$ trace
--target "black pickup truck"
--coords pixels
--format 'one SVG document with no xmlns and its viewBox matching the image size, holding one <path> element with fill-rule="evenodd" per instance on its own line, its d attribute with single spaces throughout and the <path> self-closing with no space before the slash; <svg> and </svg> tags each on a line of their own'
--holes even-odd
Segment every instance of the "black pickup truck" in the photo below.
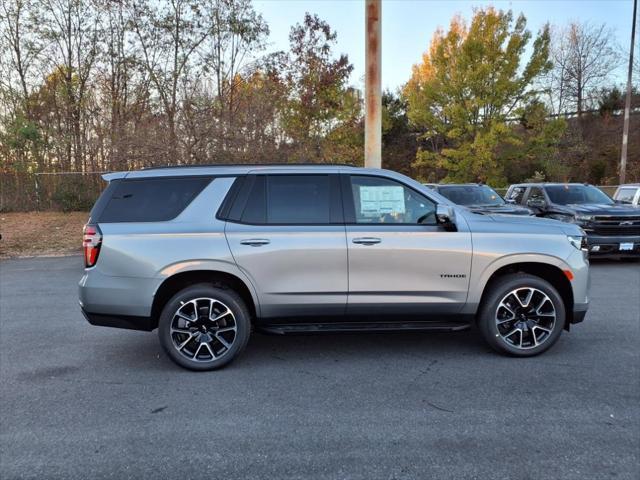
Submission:
<svg viewBox="0 0 640 480">
<path fill-rule="evenodd" d="M 551 218 L 579 225 L 586 232 L 591 256 L 640 257 L 640 211 L 628 205 L 617 204 L 601 190 L 592 185 L 575 183 L 525 183 L 510 185 L 505 198 L 509 201 L 526 206 L 534 210 L 537 216 Z"/>
<path fill-rule="evenodd" d="M 507 202 L 494 190 L 490 187 L 484 184 L 426 184 L 424 185 L 436 191 L 456 204 L 463 206 L 476 213 L 487 214 L 498 214 L 521 215 L 529 216 L 534 215 L 534 211 L 526 207 L 516 205 L 512 202 Z"/>
</svg>

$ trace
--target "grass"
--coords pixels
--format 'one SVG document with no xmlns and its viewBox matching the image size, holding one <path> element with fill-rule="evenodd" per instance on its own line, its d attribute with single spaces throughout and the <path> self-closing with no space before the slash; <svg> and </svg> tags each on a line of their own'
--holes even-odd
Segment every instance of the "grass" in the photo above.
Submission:
<svg viewBox="0 0 640 480">
<path fill-rule="evenodd" d="M 88 212 L 11 212 L 9 213 L 0 213 L 0 258 L 6 258 L 32 256 L 54 256 L 81 253 L 82 239 L 82 228 L 88 217 Z"/>
</svg>

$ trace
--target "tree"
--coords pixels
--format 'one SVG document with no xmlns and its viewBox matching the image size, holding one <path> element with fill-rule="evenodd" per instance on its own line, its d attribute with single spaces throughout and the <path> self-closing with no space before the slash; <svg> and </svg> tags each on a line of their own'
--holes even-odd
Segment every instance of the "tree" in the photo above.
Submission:
<svg viewBox="0 0 640 480">
<path fill-rule="evenodd" d="M 598 26 L 587 23 L 580 23 L 572 22 L 565 29 L 554 28 L 554 37 L 551 51 L 554 66 L 547 80 L 551 97 L 551 102 L 557 112 L 567 111 L 574 108 L 581 116 L 583 111 L 595 106 L 598 91 L 608 79 L 610 73 L 620 65 L 621 58 L 618 52 L 614 34 L 604 23 Z"/>
<path fill-rule="evenodd" d="M 446 181 L 490 181 L 497 184 L 504 184 L 503 165 L 497 155 L 498 147 L 502 144 L 515 141 L 512 134 L 513 128 L 506 122 L 521 107 L 536 97 L 537 93 L 533 87 L 534 81 L 552 67 L 549 61 L 549 31 L 546 25 L 533 41 L 531 56 L 523 66 L 525 51 L 531 39 L 523 14 L 515 19 L 510 11 L 506 12 L 490 8 L 476 10 L 469 26 L 460 16 L 453 19 L 448 32 L 437 30 L 420 64 L 414 66 L 412 76 L 402 91 L 408 105 L 408 115 L 412 125 L 420 131 L 422 139 L 429 147 L 418 152 L 414 166 L 425 176 L 429 169 L 440 168 L 448 172 Z"/>
<path fill-rule="evenodd" d="M 211 24 L 206 21 L 201 2 L 194 0 L 172 0 L 168 2 L 152 2 L 148 0 L 134 0 L 131 9 L 131 17 L 141 54 L 140 63 L 147 71 L 162 105 L 168 128 L 168 159 L 172 162 L 181 162 L 178 147 L 178 129 L 176 120 L 178 115 L 180 82 L 186 81 L 197 50 L 211 33 Z"/>
<path fill-rule="evenodd" d="M 328 24 L 317 16 L 306 13 L 303 22 L 292 27 L 289 37 L 290 45 L 290 54 L 286 57 L 285 80 L 290 92 L 289 101 L 283 114 L 284 128 L 294 147 L 294 158 L 305 161 L 321 157 L 322 138 L 342 120 L 353 120 L 354 108 L 359 108 L 359 103 L 354 101 L 352 93 L 346 86 L 353 67 L 345 54 L 333 59 L 332 46 L 336 43 L 337 35 Z"/>
<path fill-rule="evenodd" d="M 238 98 L 237 91 L 241 86 L 243 73 L 247 73 L 244 68 L 255 60 L 255 55 L 264 49 L 266 39 L 269 34 L 269 28 L 262 16 L 256 12 L 249 0 L 215 0 L 210 3 L 207 13 L 208 20 L 212 26 L 210 35 L 206 43 L 204 56 L 206 72 L 212 71 L 216 89 L 216 103 L 222 123 L 221 134 L 223 142 L 221 148 L 227 148 L 227 137 L 235 135 L 234 122 L 235 114 L 238 107 Z"/>
</svg>

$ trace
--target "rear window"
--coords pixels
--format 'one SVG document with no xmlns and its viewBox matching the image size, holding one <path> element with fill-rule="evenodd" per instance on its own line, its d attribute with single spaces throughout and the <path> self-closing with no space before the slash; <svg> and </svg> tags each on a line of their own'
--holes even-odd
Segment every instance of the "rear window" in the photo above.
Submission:
<svg viewBox="0 0 640 480">
<path fill-rule="evenodd" d="M 118 181 L 115 185 L 105 190 L 104 195 L 110 196 L 104 208 L 94 220 L 103 223 L 128 222 L 144 222 L 165 221 L 173 219 L 179 215 L 204 188 L 211 182 L 212 178 L 192 177 L 184 177 L 180 178 L 162 178 L 127 180 Z"/>
<path fill-rule="evenodd" d="M 626 203 L 632 203 L 637 190 L 637 188 L 620 188 L 616 194 L 615 199 L 621 202 Z"/>
<path fill-rule="evenodd" d="M 466 185 L 462 186 L 440 186 L 439 193 L 458 205 L 491 206 L 497 206 L 502 205 L 506 202 L 492 189 L 485 185 Z"/>
</svg>

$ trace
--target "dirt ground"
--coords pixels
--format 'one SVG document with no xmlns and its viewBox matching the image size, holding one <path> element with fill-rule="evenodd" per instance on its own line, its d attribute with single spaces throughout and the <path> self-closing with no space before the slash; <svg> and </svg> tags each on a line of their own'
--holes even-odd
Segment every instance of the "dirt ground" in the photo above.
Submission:
<svg viewBox="0 0 640 480">
<path fill-rule="evenodd" d="M 14 212 L 10 213 L 0 213 L 0 258 L 63 255 L 73 253 L 81 253 L 82 237 L 82 228 L 88 217 L 88 212 Z"/>
</svg>

